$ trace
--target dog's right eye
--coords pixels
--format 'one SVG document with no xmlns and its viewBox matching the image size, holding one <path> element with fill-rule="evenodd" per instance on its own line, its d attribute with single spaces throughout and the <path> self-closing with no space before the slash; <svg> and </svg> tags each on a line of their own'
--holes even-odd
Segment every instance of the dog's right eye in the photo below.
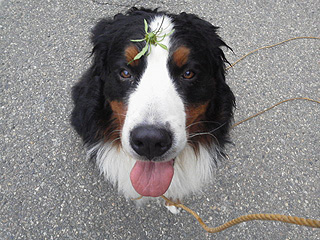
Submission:
<svg viewBox="0 0 320 240">
<path fill-rule="evenodd" d="M 129 72 L 128 70 L 122 70 L 120 73 L 121 78 L 126 79 L 131 79 L 132 77 L 132 76 Z"/>
</svg>

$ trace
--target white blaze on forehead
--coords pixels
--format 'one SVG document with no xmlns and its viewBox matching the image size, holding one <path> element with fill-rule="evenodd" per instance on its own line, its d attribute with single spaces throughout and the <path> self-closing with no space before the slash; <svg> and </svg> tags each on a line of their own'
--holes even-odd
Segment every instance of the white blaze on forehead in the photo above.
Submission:
<svg viewBox="0 0 320 240">
<path fill-rule="evenodd" d="M 168 60 L 169 52 L 158 45 L 151 45 L 150 53 L 147 57 L 147 66 L 143 75 L 141 79 L 135 95 L 140 95 L 135 98 L 135 100 L 139 101 L 138 105 L 142 105 L 146 106 L 144 113 L 149 116 L 144 116 L 150 124 L 154 123 L 160 117 L 159 114 L 164 115 L 165 113 L 159 110 L 165 107 L 167 109 L 164 111 L 170 111 L 170 107 L 174 107 L 171 105 L 166 106 L 167 98 L 172 98 L 176 97 L 175 89 L 171 78 L 168 71 L 167 64 Z M 157 16 L 150 24 L 151 31 L 157 31 L 162 23 L 161 29 L 164 29 L 158 34 L 161 35 L 167 34 L 172 31 L 173 25 L 168 17 Z M 166 36 L 161 42 L 162 44 L 166 45 L 169 50 L 170 46 L 170 36 Z"/>
<path fill-rule="evenodd" d="M 128 109 L 122 134 L 122 143 L 125 149 L 131 153 L 134 153 L 129 144 L 130 131 L 135 127 L 142 124 L 150 124 L 162 127 L 170 127 L 170 129 L 173 133 L 174 142 L 173 143 L 173 148 L 176 148 L 175 151 L 180 151 L 184 147 L 186 142 L 185 121 L 185 116 L 184 105 L 181 98 L 176 90 L 168 69 L 168 63 L 171 35 L 165 37 L 160 43 L 167 46 L 168 50 L 163 49 L 160 45 L 151 45 L 150 55 L 145 56 L 147 65 L 136 89 L 130 94 L 128 104 Z M 161 25 L 162 30 L 157 34 L 161 36 L 168 34 L 173 30 L 174 25 L 169 17 L 157 16 L 149 23 L 150 31 L 157 31 Z"/>
</svg>

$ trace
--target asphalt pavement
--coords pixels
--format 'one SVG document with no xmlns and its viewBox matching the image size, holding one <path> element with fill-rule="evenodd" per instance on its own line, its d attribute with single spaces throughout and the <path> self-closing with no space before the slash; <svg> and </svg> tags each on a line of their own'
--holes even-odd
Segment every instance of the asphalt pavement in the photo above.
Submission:
<svg viewBox="0 0 320 240">
<path fill-rule="evenodd" d="M 68 122 L 72 106 L 70 90 L 90 63 L 90 51 L 89 32 L 98 19 L 127 10 L 130 6 L 159 7 L 163 10 L 178 13 L 183 11 L 196 14 L 220 27 L 219 33 L 235 53 L 226 50 L 227 59 L 232 63 L 245 53 L 262 46 L 273 44 L 292 37 L 305 36 L 319 36 L 319 1 L 259 1 L 165 0 L 161 1 L 51 0 L 0 0 L 0 91 L 1 99 L 0 122 L 0 239 L 274 239 L 320 239 L 320 230 L 288 224 L 257 221 L 240 224 L 217 234 L 207 234 L 187 212 L 173 215 L 157 202 L 151 202 L 140 209 L 116 193 L 112 186 L 102 179 L 95 165 L 87 161 L 81 141 Z M 278 213 L 320 219 L 320 104 L 301 100 L 286 103 L 235 128 L 232 132 L 233 144 L 228 146 L 229 159 L 219 164 L 215 172 L 215 179 L 202 193 L 185 199 L 184 203 L 199 214 L 209 226 L 216 226 L 241 215 L 251 213 Z M 320 40 L 308 39 L 298 39 L 270 49 L 262 50 L 248 57 L 228 71 L 227 79 L 237 98 L 236 122 L 277 102 L 291 97 L 307 97 L 320 100 Z"/>
</svg>

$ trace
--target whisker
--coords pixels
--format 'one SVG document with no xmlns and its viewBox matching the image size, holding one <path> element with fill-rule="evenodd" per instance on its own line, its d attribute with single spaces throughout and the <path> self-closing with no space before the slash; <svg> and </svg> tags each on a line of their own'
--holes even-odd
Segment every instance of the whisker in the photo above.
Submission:
<svg viewBox="0 0 320 240">
<path fill-rule="evenodd" d="M 189 135 L 189 139 L 192 138 L 196 137 L 197 136 L 208 135 L 216 139 L 216 138 L 212 133 L 208 132 L 199 132 L 201 133 L 197 133 Z"/>
<path fill-rule="evenodd" d="M 107 136 L 104 137 L 107 139 L 111 136 L 115 134 L 118 134 L 118 132 L 120 136 L 121 130 L 115 129 L 113 130 L 110 132 L 109 132 Z"/>
<path fill-rule="evenodd" d="M 210 136 L 215 139 L 216 142 L 219 146 L 219 142 L 216 136 L 213 135 L 213 131 L 214 132 L 226 124 L 226 122 L 222 124 L 218 127 L 208 132 L 199 132 L 192 134 L 189 135 L 188 138 L 189 139 L 199 136 L 206 135 Z"/>
<path fill-rule="evenodd" d="M 200 133 L 197 133 L 190 136 L 189 136 L 188 140 L 189 139 L 199 136 L 207 135 L 213 138 L 218 146 L 220 146 L 219 142 L 216 136 L 215 137 L 212 133 L 208 132 L 204 132 Z"/>
<path fill-rule="evenodd" d="M 116 129 L 111 132 L 112 133 L 117 132 L 121 132 L 121 130 Z"/>
<path fill-rule="evenodd" d="M 216 131 L 222 127 L 226 124 L 226 122 L 222 124 L 221 125 L 214 129 L 209 131 L 208 133 L 211 133 Z"/>
<path fill-rule="evenodd" d="M 116 141 L 120 140 L 122 138 L 119 137 L 115 139 L 109 144 L 112 144 Z"/>
<path fill-rule="evenodd" d="M 121 113 L 117 113 L 113 115 L 122 116 L 126 117 L 126 114 Z"/>
<path fill-rule="evenodd" d="M 188 141 L 192 138 L 199 136 L 207 135 L 213 138 L 218 146 L 220 147 L 220 144 L 216 136 L 215 137 L 212 133 L 208 132 L 201 132 L 203 133 L 198 133 L 191 135 L 189 135 Z M 192 140 L 190 141 L 194 143 Z"/>
<path fill-rule="evenodd" d="M 195 124 L 208 123 L 214 123 L 219 124 L 219 122 L 213 121 L 200 121 L 192 123 L 187 126 L 186 125 L 186 129 L 190 128 L 192 126 L 197 125 Z"/>
</svg>

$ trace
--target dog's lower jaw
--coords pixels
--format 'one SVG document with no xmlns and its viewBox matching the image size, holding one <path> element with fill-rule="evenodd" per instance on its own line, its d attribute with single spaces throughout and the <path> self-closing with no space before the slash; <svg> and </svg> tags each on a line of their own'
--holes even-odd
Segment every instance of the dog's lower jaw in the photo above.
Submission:
<svg viewBox="0 0 320 240">
<path fill-rule="evenodd" d="M 164 194 L 167 197 L 174 200 L 181 199 L 188 195 L 201 191 L 202 187 L 211 182 L 213 175 L 213 169 L 218 156 L 219 151 L 216 146 L 207 147 L 200 145 L 197 153 L 192 146 L 187 145 L 183 151 L 175 158 L 174 167 L 174 174 L 170 185 L 168 189 Z M 116 146 L 110 142 L 100 142 L 94 146 L 88 147 L 88 157 L 96 156 L 97 165 L 105 178 L 118 188 L 118 191 L 128 199 L 136 198 L 140 196 L 134 189 L 130 180 L 130 173 L 136 161 L 123 150 L 121 146 Z M 137 202 L 138 206 L 144 200 L 138 200 Z"/>
</svg>

